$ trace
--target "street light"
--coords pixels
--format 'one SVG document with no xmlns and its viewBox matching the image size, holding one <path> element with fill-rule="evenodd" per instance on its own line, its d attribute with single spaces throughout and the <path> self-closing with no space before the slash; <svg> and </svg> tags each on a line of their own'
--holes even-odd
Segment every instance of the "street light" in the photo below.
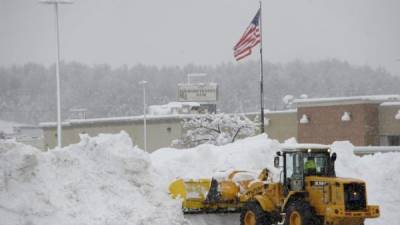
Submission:
<svg viewBox="0 0 400 225">
<path fill-rule="evenodd" d="M 60 4 L 70 4 L 74 3 L 70 0 L 41 0 L 40 3 L 46 4 L 50 4 L 54 5 L 55 13 L 56 38 L 56 50 L 57 48 L 56 57 L 56 71 L 57 93 L 57 145 L 60 149 L 62 145 L 62 138 L 61 117 L 61 107 L 60 86 L 60 78 L 59 71 L 60 51 L 59 30 L 58 8 L 59 3 Z"/>
<path fill-rule="evenodd" d="M 143 88 L 143 110 L 144 126 L 144 131 L 143 129 L 144 137 L 144 151 L 147 152 L 147 129 L 146 112 L 146 92 L 145 88 L 146 88 L 147 81 L 143 80 L 139 82 L 140 86 L 141 84 Z"/>
</svg>

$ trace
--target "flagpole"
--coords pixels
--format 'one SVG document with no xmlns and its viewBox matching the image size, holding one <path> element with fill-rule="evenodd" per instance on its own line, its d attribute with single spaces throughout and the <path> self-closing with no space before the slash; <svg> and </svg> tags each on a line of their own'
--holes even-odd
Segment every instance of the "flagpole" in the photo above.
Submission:
<svg viewBox="0 0 400 225">
<path fill-rule="evenodd" d="M 263 44 L 262 35 L 262 4 L 261 0 L 259 1 L 260 5 L 260 14 L 259 18 L 260 28 L 260 38 L 261 36 L 260 43 L 260 99 L 261 117 L 261 133 L 264 133 L 264 96 L 263 92 L 264 87 L 263 80 L 263 59 L 262 42 Z"/>
</svg>

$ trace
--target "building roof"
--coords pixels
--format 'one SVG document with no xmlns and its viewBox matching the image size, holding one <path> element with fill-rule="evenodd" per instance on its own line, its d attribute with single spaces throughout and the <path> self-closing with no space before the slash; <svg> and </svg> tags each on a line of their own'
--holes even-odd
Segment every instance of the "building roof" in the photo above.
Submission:
<svg viewBox="0 0 400 225">
<path fill-rule="evenodd" d="M 66 121 L 62 122 L 62 126 L 68 126 L 84 124 L 108 123 L 114 123 L 135 122 L 142 122 L 144 119 L 143 115 L 139 115 L 141 116 L 119 117 L 98 118 L 88 119 L 73 119 Z M 192 114 L 178 114 L 174 115 L 147 115 L 145 119 L 149 122 L 163 120 L 167 120 L 182 119 L 189 118 L 193 116 Z M 38 125 L 43 128 L 49 128 L 56 127 L 58 123 L 54 122 L 43 122 Z M 202 114 L 195 114 L 197 116 Z"/>
<path fill-rule="evenodd" d="M 30 125 L 18 123 L 16 122 L 0 120 L 0 131 L 1 131 L 8 134 L 14 133 L 14 128 L 17 127 L 23 127 L 30 126 Z"/>
<path fill-rule="evenodd" d="M 297 109 L 293 109 L 281 110 L 270 111 L 269 109 L 265 109 L 264 112 L 265 116 L 273 114 L 286 114 L 297 113 Z M 242 113 L 245 115 L 258 115 L 261 113 L 258 111 L 256 112 L 250 112 Z"/>
<path fill-rule="evenodd" d="M 357 104 L 380 104 L 384 102 L 400 102 L 400 95 L 372 95 L 368 96 L 359 96 L 341 97 L 319 98 L 300 99 L 296 99 L 292 102 L 298 107 L 302 107 L 321 106 L 342 105 Z"/>
<path fill-rule="evenodd" d="M 62 126 L 68 126 L 84 124 L 107 123 L 112 123 L 135 122 L 142 122 L 144 118 L 143 119 L 143 115 L 138 115 L 140 116 L 118 117 L 96 118 L 88 119 L 71 119 L 67 121 L 62 121 Z M 205 114 L 177 114 L 157 115 L 153 115 L 147 114 L 146 118 L 147 122 L 164 120 L 185 119 L 190 118 L 194 116 L 200 116 Z M 276 111 L 272 111 L 266 110 L 264 111 L 266 115 L 271 114 L 275 114 L 296 113 L 298 109 L 289 109 L 287 110 Z M 52 128 L 57 126 L 57 122 L 43 122 L 39 124 L 39 127 L 46 128 Z M 259 114 L 259 112 L 251 112 L 243 114 L 247 115 Z"/>
</svg>

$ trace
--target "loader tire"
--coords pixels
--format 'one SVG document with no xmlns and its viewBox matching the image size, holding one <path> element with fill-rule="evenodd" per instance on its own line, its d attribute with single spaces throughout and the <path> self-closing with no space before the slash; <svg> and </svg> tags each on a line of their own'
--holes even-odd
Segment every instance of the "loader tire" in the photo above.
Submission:
<svg viewBox="0 0 400 225">
<path fill-rule="evenodd" d="M 253 201 L 246 203 L 242 209 L 240 217 L 240 224 L 243 225 L 270 225 L 272 224 L 270 215 L 262 209 L 258 202 L 254 201 Z"/>
<path fill-rule="evenodd" d="M 289 204 L 286 210 L 286 214 L 285 221 L 284 225 L 320 225 L 321 223 L 317 216 L 315 214 L 313 208 L 310 206 L 311 205 L 303 200 L 299 199 L 300 200 L 295 200 L 289 203 Z"/>
</svg>

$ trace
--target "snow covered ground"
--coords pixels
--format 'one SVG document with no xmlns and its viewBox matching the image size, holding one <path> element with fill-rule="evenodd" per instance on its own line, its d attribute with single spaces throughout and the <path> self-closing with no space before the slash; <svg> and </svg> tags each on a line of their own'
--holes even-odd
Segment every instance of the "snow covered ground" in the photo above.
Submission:
<svg viewBox="0 0 400 225">
<path fill-rule="evenodd" d="M 182 150 L 167 148 L 148 154 L 135 147 L 126 132 L 114 135 L 105 134 L 94 137 L 82 136 L 81 143 L 48 152 L 41 152 L 37 149 L 10 141 L 0 141 L 0 225 L 45 225 L 49 224 L 74 225 L 120 225 L 124 224 L 135 225 L 190 225 L 239 224 L 238 215 L 199 215 L 183 216 L 180 210 L 180 202 L 170 199 L 167 193 L 167 184 L 176 177 L 209 177 L 218 171 L 232 169 L 258 170 L 266 167 L 276 172 L 272 167 L 274 154 L 279 148 L 279 143 L 262 135 L 242 140 L 223 146 L 203 145 L 192 149 Z M 400 199 L 399 193 L 400 185 L 400 153 L 377 154 L 360 158 L 352 155 L 352 145 L 346 142 L 334 143 L 334 150 L 338 152 L 337 171 L 339 176 L 361 178 L 367 181 L 369 203 L 381 205 L 381 218 L 367 221 L 366 225 L 375 225 L 394 224 L 399 215 Z"/>
</svg>

